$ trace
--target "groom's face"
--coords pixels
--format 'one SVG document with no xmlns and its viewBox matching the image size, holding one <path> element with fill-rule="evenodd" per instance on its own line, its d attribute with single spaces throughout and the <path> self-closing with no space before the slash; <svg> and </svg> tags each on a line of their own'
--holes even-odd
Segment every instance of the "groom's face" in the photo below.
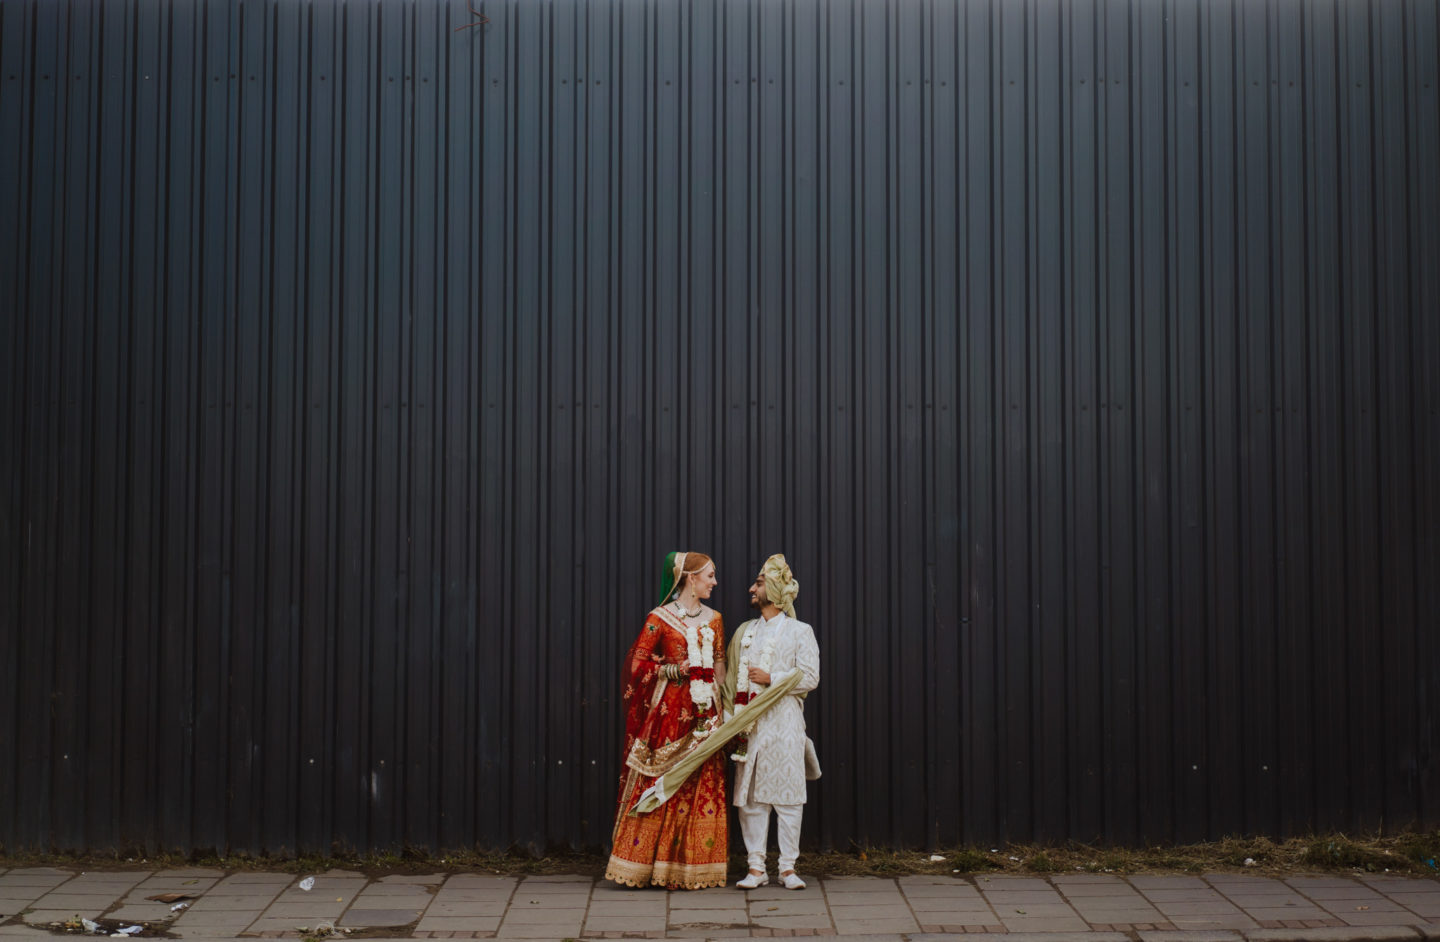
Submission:
<svg viewBox="0 0 1440 942">
<path fill-rule="evenodd" d="M 750 603 L 752 608 L 756 609 L 760 609 L 769 601 L 766 593 L 764 572 L 762 570 L 756 577 L 750 588 Z"/>
</svg>

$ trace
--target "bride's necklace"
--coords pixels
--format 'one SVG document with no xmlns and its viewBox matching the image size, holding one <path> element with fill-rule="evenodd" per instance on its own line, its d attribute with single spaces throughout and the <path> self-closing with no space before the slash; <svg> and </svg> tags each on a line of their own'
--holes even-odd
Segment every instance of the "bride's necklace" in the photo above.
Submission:
<svg viewBox="0 0 1440 942">
<path fill-rule="evenodd" d="M 703 605 L 698 606 L 694 611 L 690 611 L 686 610 L 683 603 L 677 599 L 675 603 L 677 607 L 678 612 L 689 618 L 699 617 L 703 611 Z"/>
</svg>

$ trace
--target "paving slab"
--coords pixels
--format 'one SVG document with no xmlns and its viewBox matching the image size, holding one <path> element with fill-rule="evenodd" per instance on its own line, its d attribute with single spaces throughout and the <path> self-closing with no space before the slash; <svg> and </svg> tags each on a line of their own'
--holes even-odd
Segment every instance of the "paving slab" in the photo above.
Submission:
<svg viewBox="0 0 1440 942">
<path fill-rule="evenodd" d="M 741 894 L 732 894 L 722 897 L 718 896 L 695 898 L 692 893 L 677 899 L 671 899 L 669 908 L 672 912 L 679 911 L 700 911 L 714 909 L 736 909 L 745 910 L 747 903 L 745 896 Z M 597 897 L 592 897 L 592 907 L 598 901 Z M 754 900 L 758 903 L 764 901 Z"/>
<path fill-rule="evenodd" d="M 829 914 L 819 914 L 800 914 L 786 915 L 770 914 L 763 916 L 751 916 L 751 925 L 772 930 L 778 929 L 785 930 L 808 929 L 832 929 L 832 922 Z M 838 920 L 834 927 L 839 928 Z"/>
<path fill-rule="evenodd" d="M 504 917 L 504 924 L 525 925 L 578 925 L 584 920 L 585 909 L 516 909 L 512 907 Z"/>
<path fill-rule="evenodd" d="M 885 892 L 894 892 L 898 890 L 898 884 L 892 879 L 888 879 L 869 877 L 828 877 L 817 880 L 807 881 L 807 884 L 819 882 L 829 891 L 839 891 L 847 893 Z M 782 885 L 779 889 L 784 890 Z"/>
<path fill-rule="evenodd" d="M 1350 882 L 1343 885 L 1334 885 L 1330 884 L 1320 885 L 1293 884 L 1300 893 L 1313 900 L 1338 900 L 1336 901 L 1378 899 L 1387 898 L 1373 888 L 1359 883 Z"/>
<path fill-rule="evenodd" d="M 658 916 L 644 915 L 634 915 L 616 916 L 594 915 L 586 917 L 583 924 L 585 934 L 601 932 L 663 932 L 666 928 L 666 919 L 663 914 Z"/>
<path fill-rule="evenodd" d="M 1068 898 L 1087 898 L 1140 897 L 1139 891 L 1125 883 L 1116 882 L 1112 883 L 1087 883 L 1057 884 L 1056 889 L 1064 896 Z"/>
<path fill-rule="evenodd" d="M 352 907 L 342 916 L 336 925 L 349 927 L 396 926 L 407 926 L 418 921 L 423 913 L 421 909 L 357 909 Z"/>
<path fill-rule="evenodd" d="M 151 902 L 139 904 L 123 905 L 116 909 L 104 912 L 105 918 L 134 922 L 145 922 L 155 924 L 170 922 L 177 914 L 171 912 L 168 904 Z"/>
<path fill-rule="evenodd" d="M 751 890 L 733 890 L 735 894 L 751 900 L 776 899 L 824 895 L 830 898 L 836 898 L 838 894 L 850 892 L 846 889 L 836 890 L 828 883 L 822 887 L 817 880 L 810 883 L 804 888 L 800 890 L 788 890 L 782 886 L 770 885 Z"/>
<path fill-rule="evenodd" d="M 590 916 L 620 917 L 629 914 L 640 916 L 654 916 L 665 917 L 667 910 L 664 899 L 657 899 L 652 901 L 621 902 L 617 901 L 592 901 L 586 911 Z"/>
<path fill-rule="evenodd" d="M 780 915 L 805 915 L 822 914 L 830 911 L 831 907 L 827 907 L 825 899 L 817 897 L 808 898 L 763 900 L 756 900 L 749 903 L 748 909 L 751 914 L 757 916 Z M 896 906 L 888 905 L 877 906 L 873 908 L 889 910 L 893 908 L 908 913 L 908 908 L 901 905 Z M 869 911 L 873 907 L 864 907 Z"/>
<path fill-rule="evenodd" d="M 287 932 L 296 930 L 300 926 L 312 927 L 321 922 L 328 922 L 333 920 L 321 918 L 305 919 L 273 917 L 263 917 L 256 920 L 245 930 L 247 934 L 259 934 L 269 932 Z"/>
<path fill-rule="evenodd" d="M 1181 915 L 1168 917 L 1168 921 L 1178 929 L 1207 929 L 1251 930 L 1260 928 L 1254 920 L 1242 913 L 1233 915 L 1217 914 L 1185 916 Z"/>
<path fill-rule="evenodd" d="M 122 890 L 117 893 L 73 893 L 53 892 L 37 899 L 33 905 L 38 908 L 62 910 L 67 909 L 89 909 L 97 907 L 103 911 L 111 907 L 119 896 L 126 891 Z"/>
<path fill-rule="evenodd" d="M 943 899 L 966 898 L 980 898 L 980 891 L 972 885 L 958 883 L 953 885 L 939 884 L 902 884 L 902 892 L 907 898 L 918 899 L 939 898 Z"/>
<path fill-rule="evenodd" d="M 447 884 L 441 887 L 434 896 L 434 900 L 491 900 L 508 901 L 515 892 L 514 887 L 476 887 L 468 886 L 456 887 Z"/>
<path fill-rule="evenodd" d="M 682 927 L 714 926 L 727 928 L 749 926 L 751 916 L 743 909 L 701 909 L 681 910 L 671 909 L 668 915 L 668 923 L 671 928 Z"/>
<path fill-rule="evenodd" d="M 312 902 L 284 902 L 276 903 L 264 910 L 263 915 L 268 918 L 308 919 L 332 918 L 339 915 L 345 907 L 343 901 L 337 901 L 332 898 L 319 900 Z"/>
<path fill-rule="evenodd" d="M 843 935 L 872 932 L 876 933 L 885 932 L 914 933 L 919 931 L 919 925 L 911 915 L 903 918 L 898 917 L 888 918 L 835 918 L 834 923 L 838 934 Z"/>
<path fill-rule="evenodd" d="M 1389 927 L 1372 929 L 1337 928 L 1315 929 L 1260 929 L 1245 933 L 1245 938 L 1251 942 L 1406 942 L 1420 938 L 1419 934 L 1412 929 L 1400 927 Z"/>
<path fill-rule="evenodd" d="M 269 906 L 273 897 L 269 895 L 253 895 L 239 896 L 208 894 L 192 902 L 189 911 L 215 911 L 220 910 L 261 912 Z"/>
<path fill-rule="evenodd" d="M 297 880 L 292 874 L 258 871 L 235 872 L 224 878 L 224 882 L 228 884 L 288 884 Z"/>
<path fill-rule="evenodd" d="M 432 903 L 425 910 L 425 916 L 452 916 L 463 919 L 467 916 L 505 916 L 505 900 L 457 900 L 453 903 L 440 902 Z"/>
<path fill-rule="evenodd" d="M 1015 891 L 1034 890 L 1053 890 L 1051 884 L 1043 878 L 1038 877 L 998 876 L 980 877 L 975 884 L 983 890 L 1011 890 Z"/>
<path fill-rule="evenodd" d="M 430 874 L 393 874 L 382 877 L 373 885 L 435 885 L 445 882 L 447 875 L 443 873 L 434 873 Z"/>
<path fill-rule="evenodd" d="M 495 931 L 500 926 L 501 916 L 471 916 L 467 917 L 445 916 L 433 916 L 426 914 L 416 926 L 416 931 L 423 932 L 450 931 Z"/>
<path fill-rule="evenodd" d="M 177 927 L 198 927 L 243 928 L 259 918 L 259 913 L 227 911 L 196 912 L 192 910 L 183 911 L 172 924 Z"/>
<path fill-rule="evenodd" d="M 1193 901 L 1155 901 L 1155 907 L 1164 914 L 1172 916 L 1217 915 L 1233 915 L 1241 912 L 1240 908 L 1222 898 Z"/>
<path fill-rule="evenodd" d="M 104 908 L 97 909 L 77 910 L 71 909 L 57 910 L 37 909 L 23 914 L 21 917 L 24 923 L 30 925 L 47 925 L 53 922 L 64 922 L 79 916 L 84 918 L 97 919 L 103 914 Z"/>
<path fill-rule="evenodd" d="M 1124 878 L 1114 874 L 1092 873 L 1060 873 L 1051 877 L 1050 882 L 1055 885 L 1086 884 L 1109 884 L 1124 885 Z"/>
<path fill-rule="evenodd" d="M 395 898 L 404 897 L 412 897 L 429 899 L 435 894 L 436 890 L 434 885 L 411 883 L 392 883 L 374 882 L 367 885 L 362 892 L 362 896 Z"/>
<path fill-rule="evenodd" d="M 1134 887 L 1141 890 L 1209 889 L 1209 885 L 1197 877 L 1170 875 L 1139 875 L 1128 878 L 1127 882 Z"/>
<path fill-rule="evenodd" d="M 1434 892 L 1440 884 L 1436 879 L 1428 879 L 1381 875 L 1370 875 L 1357 878 L 1362 882 L 1368 885 L 1381 890 L 1388 895 L 1410 892 Z"/>
</svg>

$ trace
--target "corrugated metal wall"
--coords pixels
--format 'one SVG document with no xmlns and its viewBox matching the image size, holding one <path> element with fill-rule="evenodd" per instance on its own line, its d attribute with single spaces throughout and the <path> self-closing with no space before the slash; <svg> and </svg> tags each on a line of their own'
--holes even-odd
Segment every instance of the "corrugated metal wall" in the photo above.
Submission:
<svg viewBox="0 0 1440 942">
<path fill-rule="evenodd" d="M 461 1 L 0 0 L 0 756 L 0 845 L 6 848 L 211 848 L 259 851 L 606 843 L 619 771 L 619 662 L 652 599 L 665 550 L 700 549 L 717 556 L 728 627 L 745 617 L 744 588 L 766 553 L 788 553 L 822 646 L 824 679 L 808 710 L 826 769 L 805 818 L 811 846 L 1079 838 L 1129 842 L 1440 822 L 1440 207 L 1437 9 L 1433 2 L 987 2 L 828 0 L 484 0 L 482 26 Z"/>
</svg>

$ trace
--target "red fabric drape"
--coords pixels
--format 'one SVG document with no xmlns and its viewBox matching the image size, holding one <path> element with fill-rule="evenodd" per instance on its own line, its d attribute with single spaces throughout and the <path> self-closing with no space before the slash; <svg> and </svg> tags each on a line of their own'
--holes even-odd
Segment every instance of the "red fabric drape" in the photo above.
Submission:
<svg viewBox="0 0 1440 942">
<path fill-rule="evenodd" d="M 652 884 L 690 888 L 725 885 L 728 838 L 724 753 L 710 758 L 671 799 L 654 812 L 632 816 L 627 812 L 655 779 L 624 765 L 621 776 L 608 878 L 627 885 L 642 886 Z M 666 753 L 682 746 L 699 722 L 714 713 L 716 703 L 702 713 L 692 701 L 688 682 L 666 683 L 657 701 L 655 694 L 661 680 L 660 665 L 687 661 L 686 639 L 657 612 L 651 612 L 628 654 L 622 674 L 622 703 L 626 733 L 622 763 L 626 762 L 639 741 L 642 754 L 661 762 Z M 714 656 L 717 662 L 724 657 L 723 621 L 717 613 L 708 624 L 714 631 Z"/>
</svg>

